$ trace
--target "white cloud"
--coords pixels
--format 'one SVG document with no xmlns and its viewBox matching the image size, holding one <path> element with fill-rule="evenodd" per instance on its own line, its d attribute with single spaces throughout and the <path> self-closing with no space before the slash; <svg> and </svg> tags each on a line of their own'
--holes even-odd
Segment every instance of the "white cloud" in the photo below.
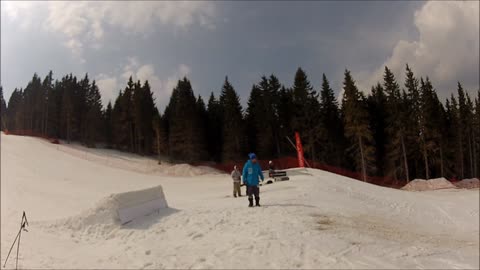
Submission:
<svg viewBox="0 0 480 270">
<path fill-rule="evenodd" d="M 121 73 L 112 75 L 99 74 L 97 77 L 97 82 L 103 98 L 102 102 L 105 106 L 110 101 L 113 103 L 118 94 L 118 90 L 125 88 L 130 76 L 135 83 L 139 79 L 143 84 L 148 79 L 152 91 L 156 100 L 157 107 L 162 111 L 169 101 L 170 95 L 178 80 L 190 74 L 191 68 L 184 64 L 180 64 L 176 70 L 169 76 L 162 79 L 156 74 L 154 66 L 150 64 L 141 65 L 137 58 L 129 57 Z"/>
<path fill-rule="evenodd" d="M 65 42 L 64 45 L 68 48 L 69 48 L 72 53 L 81 63 L 85 63 L 86 62 L 84 58 L 82 57 L 83 45 L 82 43 L 77 40 L 72 38 Z"/>
<path fill-rule="evenodd" d="M 390 57 L 375 71 L 360 71 L 353 75 L 358 81 L 359 89 L 368 91 L 378 81 L 382 80 L 384 66 L 388 66 L 395 74 L 399 82 L 403 85 L 406 63 L 410 65 L 417 77 L 424 76 L 429 76 L 442 97 L 446 97 L 450 93 L 456 89 L 456 80 L 461 81 L 465 87 L 472 91 L 476 90 L 479 86 L 478 76 L 479 72 L 479 2 L 475 1 L 429 1 L 415 13 L 415 22 L 419 35 L 418 40 L 409 41 L 400 40 L 395 46 Z"/>
<path fill-rule="evenodd" d="M 97 82 L 96 80 L 97 86 L 98 86 L 101 93 L 102 99 L 102 104 L 106 107 L 108 103 L 108 102 L 112 102 L 112 106 L 118 94 L 120 87 L 118 83 L 118 79 L 115 77 L 111 77 L 105 74 L 99 74 L 97 77 Z"/>
<path fill-rule="evenodd" d="M 181 64 L 175 72 L 164 81 L 161 88 L 161 94 L 165 99 L 165 97 L 169 97 L 172 92 L 174 88 L 177 84 L 178 80 L 190 74 L 190 69 L 187 65 Z"/>
<path fill-rule="evenodd" d="M 1 1 L 1 16 L 14 22 L 18 25 L 21 30 L 25 30 L 30 28 L 34 26 L 34 22 L 33 18 L 37 11 L 45 6 L 39 1 Z"/>
<path fill-rule="evenodd" d="M 79 58 L 85 47 L 100 48 L 105 34 L 105 26 L 117 27 L 124 33 L 150 34 L 159 24 L 169 26 L 176 30 L 185 30 L 190 26 L 197 24 L 207 28 L 214 28 L 213 21 L 216 10 L 213 2 L 189 1 L 51 1 L 45 2 L 35 1 L 31 2 L 11 1 L 6 2 L 2 1 L 2 14 L 13 20 L 17 20 L 25 29 L 32 25 L 31 16 L 41 8 L 45 9 L 47 14 L 41 23 L 45 30 L 50 31 L 64 35 L 66 41 L 65 46 L 72 50 L 73 54 Z"/>
</svg>

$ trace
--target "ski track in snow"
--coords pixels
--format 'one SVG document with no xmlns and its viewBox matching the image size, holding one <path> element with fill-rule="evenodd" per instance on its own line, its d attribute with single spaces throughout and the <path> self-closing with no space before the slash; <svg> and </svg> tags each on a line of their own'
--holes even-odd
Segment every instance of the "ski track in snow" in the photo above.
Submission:
<svg viewBox="0 0 480 270">
<path fill-rule="evenodd" d="M 22 245 L 19 260 L 19 268 L 139 268 L 144 269 L 173 268 L 269 269 L 370 268 L 450 268 L 454 269 L 479 268 L 479 190 L 446 190 L 430 192 L 410 192 L 374 186 L 319 170 L 291 170 L 291 180 L 261 187 L 261 207 L 247 208 L 247 197 L 231 198 L 231 181 L 229 176 L 196 171 L 200 177 L 173 177 L 156 170 L 141 174 L 144 164 L 133 156 L 107 153 L 105 163 L 97 164 L 93 158 L 85 159 L 72 151 L 60 151 L 56 146 L 34 138 L 2 135 L 1 193 L 2 207 L 1 254 L 2 264 L 17 232 L 21 211 L 25 209 L 29 218 L 29 232 L 22 234 Z M 97 203 L 111 194 L 150 187 L 161 184 L 170 208 L 121 226 L 102 216 L 101 208 L 90 218 L 86 218 Z M 139 161 L 138 169 L 116 168 L 122 159 Z M 7 267 L 14 267 L 14 260 L 10 259 Z M 95 155 L 102 155 L 102 150 L 96 150 Z M 76 146 L 75 151 L 83 149 Z"/>
</svg>

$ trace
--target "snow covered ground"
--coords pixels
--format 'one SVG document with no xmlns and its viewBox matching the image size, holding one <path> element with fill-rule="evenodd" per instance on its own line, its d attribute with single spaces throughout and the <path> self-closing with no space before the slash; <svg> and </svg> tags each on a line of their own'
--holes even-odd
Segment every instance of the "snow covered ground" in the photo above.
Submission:
<svg viewBox="0 0 480 270">
<path fill-rule="evenodd" d="M 22 234 L 19 264 L 20 268 L 204 268 L 303 268 L 458 268 L 479 268 L 479 190 L 445 190 L 422 192 L 410 192 L 379 187 L 319 170 L 290 170 L 291 180 L 261 187 L 261 208 L 248 208 L 246 198 L 232 198 L 230 176 L 205 168 L 193 168 L 187 165 L 164 165 L 154 168 L 154 161 L 130 155 L 104 150 L 90 152 L 77 146 L 54 145 L 40 139 L 1 134 L 1 260 L 2 266 L 19 226 L 22 210 L 26 211 L 30 224 L 29 231 Z M 162 185 L 170 208 L 123 226 L 101 216 L 108 206 L 105 202 L 109 195 L 152 187 Z M 15 259 L 11 257 L 6 268 L 15 268 Z"/>
</svg>

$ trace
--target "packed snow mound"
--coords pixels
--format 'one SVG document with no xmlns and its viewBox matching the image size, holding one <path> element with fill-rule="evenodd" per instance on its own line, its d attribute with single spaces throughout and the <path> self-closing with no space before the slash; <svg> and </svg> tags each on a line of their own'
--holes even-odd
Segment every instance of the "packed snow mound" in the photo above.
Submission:
<svg viewBox="0 0 480 270">
<path fill-rule="evenodd" d="M 430 190 L 447 189 L 454 189 L 457 187 L 456 186 L 446 179 L 442 177 L 442 178 L 431 179 L 429 180 L 420 179 L 416 179 L 410 182 L 402 188 L 402 190 L 413 191 L 426 191 Z"/>
<path fill-rule="evenodd" d="M 70 154 L 70 155 L 100 164 L 115 168 L 147 174 L 156 174 L 164 176 L 181 177 L 191 177 L 212 174 L 217 175 L 223 173 L 213 168 L 205 166 L 194 166 L 187 164 L 176 164 L 163 161 L 161 164 L 158 164 L 158 160 L 154 158 L 142 156 L 131 153 L 125 153 L 117 150 L 97 148 L 88 148 L 76 143 L 57 145 L 54 147 L 59 151 L 60 151 Z"/>
<path fill-rule="evenodd" d="M 220 172 L 213 168 L 205 166 L 198 166 L 198 167 L 187 164 L 167 164 L 163 165 L 159 165 L 159 167 L 155 170 L 169 176 L 186 177 L 191 177 L 204 175 L 217 174 L 221 174 Z"/>
<path fill-rule="evenodd" d="M 57 222 L 52 227 L 56 228 L 60 227 L 76 231 L 82 231 L 90 228 L 99 226 L 107 229 L 111 229 L 115 227 L 119 227 L 127 222 L 152 214 L 156 212 L 158 213 L 169 206 L 168 205 L 161 186 L 156 186 L 151 188 L 135 191 L 113 194 L 99 201 L 96 206 L 77 215 Z"/>
<path fill-rule="evenodd" d="M 456 183 L 455 182 L 455 186 L 459 188 L 470 189 L 480 188 L 480 183 L 479 179 L 475 178 L 471 178 L 473 179 L 465 179 Z"/>
</svg>

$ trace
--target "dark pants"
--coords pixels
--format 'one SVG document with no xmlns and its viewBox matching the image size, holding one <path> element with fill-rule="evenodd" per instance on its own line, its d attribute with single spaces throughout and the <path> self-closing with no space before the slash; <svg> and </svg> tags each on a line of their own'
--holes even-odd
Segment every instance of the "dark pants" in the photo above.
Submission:
<svg viewBox="0 0 480 270">
<path fill-rule="evenodd" d="M 256 199 L 259 199 L 259 187 L 257 186 L 247 186 L 247 194 L 249 199 L 252 199 L 254 195 Z"/>
</svg>

